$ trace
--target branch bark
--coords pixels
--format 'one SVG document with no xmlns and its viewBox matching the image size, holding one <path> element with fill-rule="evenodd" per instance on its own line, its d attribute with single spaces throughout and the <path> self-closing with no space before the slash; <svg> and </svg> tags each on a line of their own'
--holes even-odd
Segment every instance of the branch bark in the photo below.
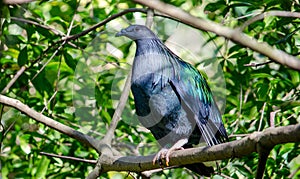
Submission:
<svg viewBox="0 0 300 179">
<path fill-rule="evenodd" d="M 256 40 L 248 36 L 240 31 L 240 28 L 232 29 L 216 23 L 211 21 L 205 20 L 201 18 L 196 17 L 186 12 L 181 9 L 169 4 L 164 3 L 158 0 L 153 0 L 149 1 L 145 0 L 133 0 L 136 2 L 166 14 L 179 20 L 184 23 L 201 30 L 212 32 L 218 35 L 229 39 L 237 43 L 245 46 L 268 57 L 272 60 L 283 65 L 285 65 L 293 69 L 300 71 L 300 61 L 299 59 L 280 50 L 272 47 L 266 43 L 260 43 Z"/>
<path fill-rule="evenodd" d="M 210 147 L 194 148 L 176 151 L 173 152 L 170 157 L 170 166 L 176 166 L 189 164 L 203 162 L 220 160 L 243 157 L 250 154 L 254 152 L 260 152 L 260 147 L 263 146 L 263 148 L 272 148 L 278 144 L 282 144 L 292 142 L 300 142 L 300 124 L 296 124 L 298 125 L 293 125 L 273 128 L 269 128 L 262 132 L 256 132 L 249 135 L 243 139 L 221 144 Z M 114 171 L 126 171 L 139 172 L 161 168 L 158 164 L 154 165 L 153 166 L 152 161 L 154 155 L 144 156 L 113 157 L 113 158 L 103 155 L 99 160 L 101 164 L 101 172 Z"/>
</svg>

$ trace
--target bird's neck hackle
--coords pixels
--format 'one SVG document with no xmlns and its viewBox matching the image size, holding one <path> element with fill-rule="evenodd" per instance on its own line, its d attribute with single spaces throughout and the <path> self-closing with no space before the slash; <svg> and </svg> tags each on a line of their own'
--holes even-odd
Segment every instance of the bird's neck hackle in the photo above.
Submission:
<svg viewBox="0 0 300 179">
<path fill-rule="evenodd" d="M 164 76 L 166 76 L 174 78 L 175 74 L 176 74 L 175 70 L 175 66 L 178 66 L 176 60 L 172 60 L 173 56 L 173 55 L 161 41 L 157 38 L 148 38 L 146 39 L 140 39 L 135 41 L 137 45 L 137 48 L 133 65 L 133 76 L 135 75 L 136 78 L 140 78 L 138 77 L 145 74 L 154 74 Z"/>
<path fill-rule="evenodd" d="M 135 41 L 137 45 L 136 55 L 140 55 L 152 53 L 157 53 L 164 54 L 162 53 L 163 49 L 161 45 L 163 44 L 162 43 L 159 39 L 153 38 L 148 38 L 144 39 L 139 39 Z"/>
</svg>

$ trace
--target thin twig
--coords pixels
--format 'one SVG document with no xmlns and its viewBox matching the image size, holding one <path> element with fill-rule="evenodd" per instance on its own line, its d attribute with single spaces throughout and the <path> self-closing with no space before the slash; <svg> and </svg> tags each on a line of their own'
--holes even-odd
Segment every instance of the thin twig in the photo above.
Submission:
<svg viewBox="0 0 300 179">
<path fill-rule="evenodd" d="M 275 119 L 276 113 L 280 112 L 280 110 L 277 110 L 270 112 L 270 127 L 275 127 Z"/>
<path fill-rule="evenodd" d="M 243 102 L 246 103 L 248 98 L 251 91 L 251 90 L 252 89 L 248 88 L 245 93 Z"/>
<path fill-rule="evenodd" d="M 48 104 L 53 100 L 56 95 L 58 91 L 58 86 L 60 75 L 61 59 L 60 57 L 60 59 L 58 68 L 57 77 L 57 82 L 56 84 L 54 93 L 50 98 L 45 106 L 41 112 L 42 113 L 43 113 L 45 109 L 46 109 Z M 73 15 L 73 17 L 67 32 L 67 36 L 69 36 L 73 26 L 74 20 L 75 15 Z M 68 42 L 66 41 L 64 41 L 60 47 L 54 52 L 55 55 L 57 51 L 66 43 Z M 51 58 L 47 61 L 49 62 L 51 59 Z"/>
<path fill-rule="evenodd" d="M 285 17 L 289 17 L 300 18 L 300 13 L 298 12 L 283 11 L 273 10 L 275 11 L 271 11 L 265 12 L 261 14 L 255 16 L 247 21 L 241 26 L 240 26 L 239 30 L 242 31 L 248 26 L 253 23 L 259 20 L 261 20 L 269 16 L 274 16 Z"/>
<path fill-rule="evenodd" d="M 22 18 L 16 17 L 11 17 L 12 20 L 18 21 L 29 24 L 33 25 L 38 26 L 47 30 L 53 31 L 52 32 L 56 35 L 61 37 L 65 37 L 69 35 L 66 35 L 62 32 L 56 29 L 46 25 L 44 25 L 34 21 Z M 71 46 L 75 48 L 77 48 L 77 46 L 73 43 L 69 41 L 66 42 Z M 55 43 L 54 44 L 55 46 Z"/>
<path fill-rule="evenodd" d="M 69 36 L 61 39 L 61 41 L 65 41 L 74 40 L 89 33 L 106 24 L 112 20 L 116 19 L 116 18 L 124 15 L 131 12 L 138 12 L 147 13 L 147 10 L 139 8 L 130 8 L 115 14 L 114 14 L 100 22 L 85 30 L 80 33 Z"/>
<path fill-rule="evenodd" d="M 59 46 L 52 55 L 41 68 L 32 78 L 31 81 L 33 81 L 43 70 L 51 60 L 55 57 L 58 52 L 63 46 L 65 43 L 65 42 Z"/>
<path fill-rule="evenodd" d="M 257 12 L 256 10 L 256 12 L 248 14 L 241 16 L 238 17 L 233 19 L 234 20 L 238 20 L 246 18 L 250 16 L 255 16 L 262 13 L 262 11 Z"/>
<path fill-rule="evenodd" d="M 30 24 L 46 29 L 51 31 L 56 35 L 60 36 L 64 36 L 66 35 L 62 32 L 56 29 L 49 26 L 48 26 L 41 24 L 38 23 L 34 21 L 22 18 L 16 17 L 9 17 L 13 20 L 25 23 Z"/>
<path fill-rule="evenodd" d="M 298 172 L 299 170 L 300 172 L 300 166 L 292 172 L 288 177 L 289 178 L 294 178 L 294 177 Z"/>
<path fill-rule="evenodd" d="M 222 173 L 219 173 L 217 174 L 226 179 L 235 179 Z"/>
<path fill-rule="evenodd" d="M 273 62 L 274 61 L 269 60 L 269 61 L 262 63 L 252 63 L 244 64 L 244 66 L 249 67 L 256 67 L 265 65 Z"/>
<path fill-rule="evenodd" d="M 55 90 L 53 94 L 45 105 L 41 112 L 41 113 L 45 113 L 43 112 L 47 109 L 48 111 L 48 107 L 47 107 L 49 103 L 53 100 L 57 93 L 57 90 Z"/>
<path fill-rule="evenodd" d="M 242 112 L 243 100 L 243 89 L 242 84 L 240 84 L 240 88 L 239 103 L 239 109 L 238 116 L 241 116 Z"/>
<path fill-rule="evenodd" d="M 29 67 L 23 66 L 19 69 L 15 75 L 6 86 L 2 91 L 1 94 L 3 94 L 7 92 L 13 85 L 16 81 L 25 71 L 25 70 L 29 69 L 36 63 L 45 56 L 47 52 L 51 49 L 52 46 L 48 46 L 47 49 L 44 50 L 41 55 L 39 55 L 36 59 L 32 61 L 30 66 Z"/>
<path fill-rule="evenodd" d="M 50 153 L 42 152 L 39 153 L 39 154 L 47 156 L 54 157 L 58 158 L 71 160 L 81 162 L 93 164 L 95 164 L 98 162 L 95 160 L 91 160 L 85 159 L 74 157 L 68 156 L 64 156 Z"/>
<path fill-rule="evenodd" d="M 152 174 L 157 173 L 163 171 L 165 169 L 170 169 L 175 167 L 163 167 L 165 168 L 161 168 L 150 170 L 145 171 L 140 174 L 144 175 L 146 177 L 151 177 L 151 175 L 154 175 Z"/>
<path fill-rule="evenodd" d="M 113 20 L 128 13 L 135 12 L 146 13 L 149 11 L 143 8 L 128 8 L 118 13 L 114 14 L 109 17 L 85 30 L 80 33 L 72 35 L 73 36 L 68 36 L 64 38 L 62 38 L 59 42 L 66 40 L 68 41 L 77 39 L 82 36 L 83 36 L 91 32 Z M 172 17 L 165 14 L 159 13 L 153 13 L 154 16 L 157 16 L 167 18 L 176 21 L 181 22 L 177 19 Z M 188 23 L 187 25 L 189 25 Z"/>
<path fill-rule="evenodd" d="M 266 102 L 264 102 L 261 112 L 261 115 L 259 123 L 258 131 L 260 131 L 261 130 L 263 118 L 266 105 Z"/>
<path fill-rule="evenodd" d="M 58 91 L 58 84 L 60 76 L 60 72 L 61 62 L 61 57 L 60 59 L 58 69 L 57 77 L 57 81 L 55 85 L 55 89 L 53 94 L 48 101 L 46 105 L 45 103 L 45 107 L 42 109 L 41 113 L 45 112 L 43 111 L 46 110 L 49 103 L 53 100 L 56 95 Z"/>
<path fill-rule="evenodd" d="M 1 92 L 1 94 L 5 94 L 11 87 L 16 81 L 23 73 L 26 69 L 26 66 L 22 66 L 17 72 L 14 76 L 5 87 Z"/>
</svg>

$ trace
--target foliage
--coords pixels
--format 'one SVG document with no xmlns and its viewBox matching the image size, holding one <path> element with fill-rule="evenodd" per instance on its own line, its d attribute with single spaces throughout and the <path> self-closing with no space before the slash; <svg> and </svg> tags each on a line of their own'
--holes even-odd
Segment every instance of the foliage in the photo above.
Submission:
<svg viewBox="0 0 300 179">
<path fill-rule="evenodd" d="M 60 122 L 99 139 L 105 135 L 123 89 L 124 83 L 132 61 L 135 49 L 135 45 L 124 38 L 115 38 L 114 34 L 122 27 L 128 26 L 128 22 L 144 22 L 146 15 L 141 13 L 129 13 L 110 22 L 85 35 L 68 42 L 62 41 L 64 37 L 80 33 L 110 16 L 128 8 L 142 7 L 127 1 L 73 1 L 60 1 L 37 1 L 26 4 L 1 6 L 0 75 L 0 91 L 4 89 L 22 67 L 26 70 L 4 94 L 20 100 L 32 108 Z M 235 140 L 247 134 L 271 127 L 300 123 L 300 73 L 282 65 L 271 62 L 265 57 L 240 45 L 206 32 L 201 32 L 178 22 L 160 17 L 154 17 L 154 28 L 161 38 L 169 42 L 168 38 L 175 34 L 184 38 L 188 34 L 178 35 L 177 30 L 185 29 L 200 34 L 204 43 L 197 43 L 193 50 L 183 47 L 192 42 L 180 41 L 177 47 L 179 55 L 186 59 L 191 56 L 202 59 L 197 61 L 188 60 L 206 73 L 221 105 L 226 103 L 223 118 L 227 131 L 231 136 L 230 140 Z M 0 110 L 1 123 L 3 130 L 1 134 L 1 171 L 3 178 L 85 178 L 95 165 L 75 161 L 43 156 L 39 152 L 45 152 L 88 159 L 97 159 L 97 152 L 83 145 L 79 142 L 29 118 L 18 111 L 1 105 Z M 211 2 L 172 0 L 170 3 L 190 12 L 194 15 L 220 23 L 233 28 L 239 27 L 256 14 L 272 10 L 293 11 L 300 12 L 300 7 L 297 1 L 276 1 L 222 0 Z M 295 56 L 299 56 L 300 35 L 299 30 L 299 19 L 283 17 L 268 16 L 251 24 L 244 31 L 247 35 L 266 43 Z M 122 155 L 143 155 L 152 154 L 158 151 L 158 146 L 153 136 L 138 123 L 135 113 L 132 95 L 131 94 L 122 115 L 122 120 L 118 124 L 112 146 Z M 285 178 L 290 175 L 295 178 L 300 177 L 299 143 L 277 146 L 272 150 L 267 163 L 266 177 Z M 258 160 L 257 153 L 238 159 L 220 162 L 221 174 L 234 178 L 254 178 Z M 190 172 L 183 169 L 173 169 L 153 174 L 167 178 L 190 177 Z M 223 86 L 213 81 L 220 78 L 220 73 L 212 73 L 204 68 L 209 68 L 212 61 L 218 62 L 220 66 L 213 67 L 214 71 L 222 72 Z M 101 178 L 126 177 L 127 173 L 110 172 L 101 176 Z M 201 51 L 202 48 L 210 51 Z M 217 175 L 213 178 L 221 178 Z"/>
</svg>

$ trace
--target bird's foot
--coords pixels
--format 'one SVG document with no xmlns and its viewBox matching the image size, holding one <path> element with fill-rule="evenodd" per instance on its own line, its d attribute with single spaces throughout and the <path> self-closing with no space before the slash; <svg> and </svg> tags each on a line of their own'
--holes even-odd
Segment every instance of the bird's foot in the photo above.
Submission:
<svg viewBox="0 0 300 179">
<path fill-rule="evenodd" d="M 166 154 L 168 150 L 167 148 L 162 148 L 155 156 L 152 161 L 152 162 L 154 166 L 157 160 L 158 162 L 162 168 L 162 164 L 161 160 Z"/>
<path fill-rule="evenodd" d="M 162 168 L 162 166 L 163 166 L 161 161 L 162 161 L 163 158 L 165 158 L 166 164 L 166 166 L 169 166 L 169 161 L 170 161 L 169 159 L 171 152 L 178 150 L 182 150 L 185 148 L 181 147 L 171 147 L 170 149 L 164 148 L 163 148 L 157 153 L 152 161 L 154 166 L 157 160 Z"/>
<path fill-rule="evenodd" d="M 171 153 L 172 152 L 178 150 L 182 150 L 185 148 L 181 147 L 176 148 L 178 147 L 171 147 L 167 152 L 165 156 L 166 164 L 166 166 L 169 166 L 169 157 Z"/>
<path fill-rule="evenodd" d="M 162 162 L 161 162 L 162 160 L 160 159 L 165 158 L 166 162 L 166 166 L 169 166 L 169 157 L 171 153 L 172 152 L 176 150 L 181 150 L 185 148 L 181 147 L 188 142 L 188 139 L 187 138 L 183 138 L 183 139 L 178 140 L 172 147 L 168 149 L 165 147 L 163 148 L 157 153 L 152 162 L 153 162 L 153 166 L 157 160 L 158 161 L 159 161 L 160 166 L 162 167 Z"/>
</svg>

